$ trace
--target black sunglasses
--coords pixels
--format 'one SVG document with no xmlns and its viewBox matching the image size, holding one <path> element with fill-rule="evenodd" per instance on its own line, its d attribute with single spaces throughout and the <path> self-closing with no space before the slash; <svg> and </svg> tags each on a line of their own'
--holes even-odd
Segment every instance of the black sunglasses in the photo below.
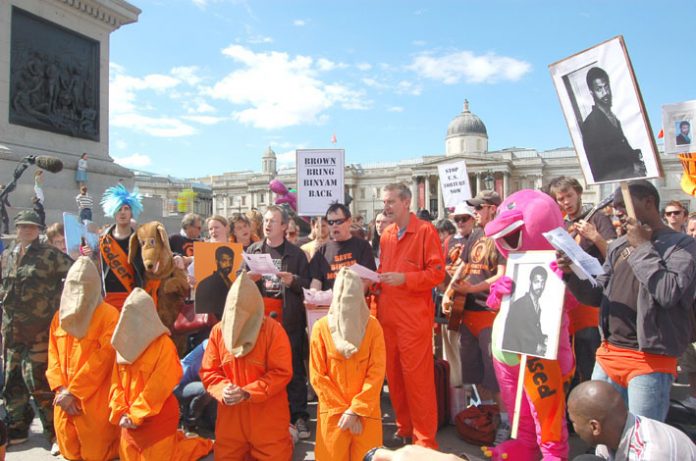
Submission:
<svg viewBox="0 0 696 461">
<path fill-rule="evenodd" d="M 341 225 L 346 222 L 348 218 L 343 218 L 341 219 L 331 220 L 327 220 L 327 224 L 330 226 L 337 225 Z"/>
<path fill-rule="evenodd" d="M 680 210 L 675 210 L 673 211 L 665 211 L 665 216 L 680 215 L 682 214 L 682 211 Z"/>
<path fill-rule="evenodd" d="M 466 216 L 459 216 L 454 218 L 454 220 L 456 223 L 460 223 L 467 222 L 472 219 L 472 217 L 468 215 Z"/>
</svg>

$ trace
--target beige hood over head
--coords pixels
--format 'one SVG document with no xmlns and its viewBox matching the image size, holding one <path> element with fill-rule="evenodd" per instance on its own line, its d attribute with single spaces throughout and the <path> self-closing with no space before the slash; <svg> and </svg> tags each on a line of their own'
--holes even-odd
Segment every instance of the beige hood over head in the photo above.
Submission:
<svg viewBox="0 0 696 461">
<path fill-rule="evenodd" d="M 264 318 L 264 304 L 263 299 L 256 285 L 248 276 L 244 270 L 237 278 L 228 292 L 221 322 L 221 330 L 225 348 L 236 357 L 242 357 L 252 351 L 256 343 Z"/>
<path fill-rule="evenodd" d="M 159 317 L 152 297 L 144 290 L 136 287 L 125 300 L 121 314 L 112 338 L 111 343 L 116 351 L 117 364 L 133 364 L 154 340 L 165 334 L 170 334 L 169 330 L 162 322 Z"/>
<path fill-rule="evenodd" d="M 333 298 L 329 310 L 327 318 L 329 329 L 336 348 L 345 358 L 349 358 L 358 351 L 364 337 L 369 318 L 370 312 L 365 300 L 364 289 L 362 281 L 358 275 L 347 267 L 342 267 L 335 280 L 333 291 Z"/>
<path fill-rule="evenodd" d="M 59 313 L 60 326 L 69 334 L 79 340 L 85 337 L 89 328 L 95 310 L 102 302 L 100 275 L 98 269 L 88 256 L 80 256 L 70 268 L 67 274 L 62 292 Z"/>
</svg>

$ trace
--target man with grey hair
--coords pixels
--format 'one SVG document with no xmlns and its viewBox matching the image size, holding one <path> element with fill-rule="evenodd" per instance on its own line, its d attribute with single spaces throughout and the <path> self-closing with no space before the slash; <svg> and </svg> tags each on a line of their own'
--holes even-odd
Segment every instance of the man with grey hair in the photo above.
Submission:
<svg viewBox="0 0 696 461">
<path fill-rule="evenodd" d="M 169 235 L 169 243 L 173 253 L 183 256 L 187 265 L 189 264 L 193 256 L 193 246 L 195 241 L 199 241 L 202 227 L 202 220 L 200 215 L 193 213 L 187 213 L 182 219 L 181 228 L 180 233 Z"/>
<path fill-rule="evenodd" d="M 382 235 L 380 243 L 381 255 L 379 268 L 381 287 L 377 308 L 378 318 L 383 327 L 387 354 L 387 372 L 390 396 L 396 417 L 397 429 L 393 442 L 404 443 L 410 438 L 415 444 L 431 448 L 437 448 L 435 437 L 438 425 L 437 404 L 434 380 L 434 363 L 432 351 L 432 327 L 434 315 L 434 304 L 432 298 L 432 289 L 442 282 L 445 276 L 445 270 L 438 232 L 431 223 L 420 220 L 410 211 L 411 193 L 405 184 L 390 184 L 385 186 L 382 195 L 385 216 L 392 219 L 395 225 L 388 227 Z"/>
<path fill-rule="evenodd" d="M 305 330 L 306 322 L 303 300 L 303 288 L 309 288 L 310 283 L 309 266 L 305 253 L 297 246 L 287 240 L 286 235 L 289 219 L 287 211 L 281 207 L 274 205 L 267 208 L 263 216 L 263 239 L 250 245 L 245 252 L 252 254 L 269 254 L 279 271 L 276 275 L 264 275 L 250 272 L 249 276 L 255 281 L 263 297 L 266 315 L 271 315 L 281 322 L 289 337 L 292 353 L 293 377 L 287 388 L 292 423 L 296 426 L 300 438 L 306 439 L 312 436 L 308 425 L 309 415 L 307 408 L 307 377 L 304 365 L 304 358 L 307 354 L 308 342 Z"/>
</svg>

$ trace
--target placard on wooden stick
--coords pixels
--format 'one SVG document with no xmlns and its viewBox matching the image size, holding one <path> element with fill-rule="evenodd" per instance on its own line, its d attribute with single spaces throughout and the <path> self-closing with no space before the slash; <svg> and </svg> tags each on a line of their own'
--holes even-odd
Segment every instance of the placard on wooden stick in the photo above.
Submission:
<svg viewBox="0 0 696 461">
<path fill-rule="evenodd" d="M 323 216 L 331 203 L 345 203 L 344 178 L 345 154 L 344 149 L 307 149 L 305 150 L 296 150 L 297 186 L 297 214 L 303 216 Z"/>
</svg>

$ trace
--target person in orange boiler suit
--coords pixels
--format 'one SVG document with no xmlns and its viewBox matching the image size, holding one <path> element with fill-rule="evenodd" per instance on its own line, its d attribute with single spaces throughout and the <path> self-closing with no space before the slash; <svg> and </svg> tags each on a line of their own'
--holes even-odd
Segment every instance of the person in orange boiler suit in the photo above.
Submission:
<svg viewBox="0 0 696 461">
<path fill-rule="evenodd" d="M 387 376 L 392 404 L 395 412 L 397 431 L 391 444 L 405 444 L 411 439 L 414 444 L 436 449 L 437 415 L 437 405 L 434 378 L 434 359 L 432 347 L 432 328 L 434 316 L 434 307 L 432 301 L 432 289 L 444 280 L 445 270 L 440 242 L 437 231 L 431 223 L 420 220 L 410 211 L 411 193 L 405 184 L 390 184 L 384 187 L 382 196 L 385 215 L 393 219 L 394 223 L 383 232 L 380 242 L 380 271 L 381 293 L 378 299 L 378 319 L 383 327 L 387 356 Z"/>
<path fill-rule="evenodd" d="M 380 393 L 384 380 L 386 356 L 383 333 L 378 321 L 371 316 L 364 297 L 363 283 L 356 273 L 345 267 L 339 271 L 334 285 L 333 300 L 327 316 L 317 321 L 312 332 L 310 344 L 310 380 L 319 398 L 315 455 L 318 461 L 361 461 L 369 450 L 382 444 L 382 426 L 380 402 Z"/>
<path fill-rule="evenodd" d="M 121 461 L 153 461 L 168 460 L 181 461 L 196 460 L 209 453 L 213 442 L 199 437 L 186 438 L 182 432 L 177 430 L 179 419 L 179 407 L 173 391 L 183 374 L 175 346 L 169 336 L 169 331 L 162 323 L 157 314 L 153 299 L 142 288 L 135 288 L 127 298 L 112 338 L 112 344 L 116 352 L 116 360 L 113 370 L 109 401 L 111 423 L 121 427 L 121 437 L 119 452 Z"/>
<path fill-rule="evenodd" d="M 56 393 L 54 401 L 54 424 L 58 447 L 62 456 L 69 460 L 102 461 L 116 458 L 118 454 L 118 444 L 119 430 L 109 422 L 108 399 L 115 353 L 110 341 L 118 320 L 118 312 L 115 307 L 102 301 L 99 271 L 89 257 L 81 256 L 71 267 L 66 277 L 59 310 L 54 317 L 50 328 L 49 355 L 46 375 L 51 389 Z"/>
<path fill-rule="evenodd" d="M 228 460 L 291 461 L 293 451 L 293 444 L 290 434 L 290 416 L 286 387 L 292 377 L 292 354 L 288 337 L 281 325 L 270 317 L 264 317 L 264 301 L 256 285 L 243 271 L 229 290 L 221 322 L 213 327 L 200 369 L 201 380 L 206 389 L 218 402 L 216 429 L 215 460 Z"/>
</svg>

